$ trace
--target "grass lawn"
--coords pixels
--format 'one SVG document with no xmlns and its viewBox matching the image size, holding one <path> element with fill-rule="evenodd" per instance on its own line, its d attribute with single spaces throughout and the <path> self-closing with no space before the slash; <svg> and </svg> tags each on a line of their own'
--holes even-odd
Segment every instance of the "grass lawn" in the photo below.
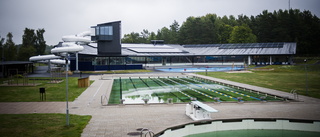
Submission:
<svg viewBox="0 0 320 137">
<path fill-rule="evenodd" d="M 28 137 L 80 137 L 83 130 L 88 123 L 91 118 L 91 116 L 70 115 L 70 126 L 66 126 L 66 114 L 0 114 L 0 136 L 7 137 L 15 137 L 19 136 Z"/>
<path fill-rule="evenodd" d="M 40 97 L 39 88 L 44 87 L 46 91 L 46 101 L 65 101 L 66 99 L 66 83 L 65 78 L 62 78 L 63 82 L 56 84 L 50 84 L 48 80 L 35 80 L 35 83 L 39 83 L 41 85 L 35 86 L 9 86 L 11 87 L 5 86 L 0 86 L 0 92 L 1 96 L 0 98 L 0 102 L 31 102 L 40 101 Z M 74 77 L 69 77 L 68 83 L 69 85 L 68 91 L 69 95 L 69 99 L 70 101 L 74 101 L 82 92 L 86 90 L 86 88 L 78 88 L 78 81 L 77 83 L 78 78 Z M 34 79 L 50 79 L 48 78 L 31 78 Z M 1 84 L 4 79 L 0 79 Z M 29 80 L 29 83 L 33 83 L 33 81 Z"/>
<path fill-rule="evenodd" d="M 282 91 L 289 92 L 293 89 L 297 90 L 297 94 L 306 95 L 306 74 L 305 70 L 304 65 L 273 65 L 271 66 L 267 66 L 263 68 L 269 68 L 275 70 L 265 71 L 257 71 L 251 70 L 255 73 L 236 73 L 214 72 L 208 72 L 208 76 L 224 79 L 237 82 L 244 83 L 252 85 L 274 89 Z M 308 95 L 313 97 L 320 98 L 320 65 L 307 65 L 308 75 Z M 206 75 L 202 71 L 196 74 Z"/>
</svg>

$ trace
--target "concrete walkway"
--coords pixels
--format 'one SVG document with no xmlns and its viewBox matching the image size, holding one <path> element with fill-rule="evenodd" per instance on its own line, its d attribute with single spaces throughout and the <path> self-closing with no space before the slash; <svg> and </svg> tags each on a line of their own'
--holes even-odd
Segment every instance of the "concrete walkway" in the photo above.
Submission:
<svg viewBox="0 0 320 137">
<path fill-rule="evenodd" d="M 66 102 L 2 102 L 4 103 L 0 103 L 0 114 L 19 114 L 36 113 L 65 113 L 66 111 Z"/>
<path fill-rule="evenodd" d="M 115 74 L 99 76 L 90 76 L 91 79 L 96 81 L 73 102 L 69 103 L 70 113 L 72 114 L 85 115 L 92 115 L 92 118 L 84 130 L 82 134 L 83 137 L 97 137 L 101 136 L 110 137 L 127 137 L 129 132 L 136 132 L 136 129 L 141 128 L 148 128 L 156 133 L 161 131 L 170 126 L 192 122 L 190 118 L 185 115 L 185 104 L 175 104 L 171 105 L 165 104 L 137 105 L 124 105 L 126 106 L 117 105 L 101 106 L 101 96 L 110 94 L 112 86 L 113 78 L 124 77 L 145 77 L 162 75 L 160 77 L 185 75 L 181 73 L 159 73 L 149 74 Z M 301 102 L 270 102 L 264 103 L 260 102 L 254 103 L 244 103 L 240 104 L 236 103 L 223 103 L 219 104 L 215 103 L 206 103 L 210 106 L 220 111 L 211 115 L 213 119 L 242 118 L 288 118 L 307 119 L 320 120 L 320 99 L 311 99 L 313 100 L 308 102 L 309 98 L 301 97 Z M 0 103 L 0 113 L 10 114 L 29 113 L 65 113 L 65 102 L 18 102 L 16 103 Z M 285 92 L 271 90 L 265 88 L 262 90 L 267 90 L 273 94 L 285 94 Z M 252 88 L 261 88 L 259 87 L 249 87 Z M 221 80 L 225 82 L 231 82 L 229 81 Z M 194 75 L 190 73 L 186 75 Z M 214 79 L 218 81 L 222 79 Z"/>
</svg>

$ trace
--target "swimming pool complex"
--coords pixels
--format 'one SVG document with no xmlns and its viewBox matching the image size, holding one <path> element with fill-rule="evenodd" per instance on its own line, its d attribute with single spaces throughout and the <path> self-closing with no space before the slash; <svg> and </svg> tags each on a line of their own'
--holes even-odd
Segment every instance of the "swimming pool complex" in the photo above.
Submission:
<svg viewBox="0 0 320 137">
<path fill-rule="evenodd" d="M 194 77 L 188 77 L 153 77 L 143 78 L 137 77 L 121 78 L 121 77 L 114 79 L 114 81 L 111 94 L 109 98 L 108 104 L 120 104 L 120 99 L 124 100 L 123 104 L 139 104 L 144 103 L 145 100 L 148 100 L 148 103 L 168 103 L 170 100 L 174 103 L 190 102 L 193 99 L 203 102 L 226 102 L 249 101 L 279 101 L 284 100 L 277 96 L 267 94 L 255 91 L 242 89 L 237 88 L 219 84 L 212 81 L 205 80 Z"/>
</svg>

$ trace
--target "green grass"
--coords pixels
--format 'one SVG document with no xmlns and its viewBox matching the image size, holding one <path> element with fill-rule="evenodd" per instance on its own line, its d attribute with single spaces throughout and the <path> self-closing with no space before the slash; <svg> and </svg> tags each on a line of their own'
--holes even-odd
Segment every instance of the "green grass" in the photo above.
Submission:
<svg viewBox="0 0 320 137">
<path fill-rule="evenodd" d="M 304 65 L 295 65 L 297 66 L 289 65 L 274 65 L 268 66 L 263 68 L 272 68 L 275 70 L 269 71 L 252 71 L 255 73 L 236 73 L 214 72 L 208 72 L 208 76 L 229 80 L 252 85 L 274 89 L 282 91 L 289 92 L 293 89 L 297 90 L 298 94 L 306 95 L 306 74 L 305 70 Z M 307 65 L 308 75 L 308 96 L 320 98 L 320 65 Z M 204 73 L 200 72 L 196 74 L 206 75 Z"/>
<path fill-rule="evenodd" d="M 40 101 L 40 97 L 39 88 L 44 87 L 46 91 L 46 101 L 65 101 L 66 99 L 66 82 L 64 78 L 62 78 L 64 81 L 60 83 L 56 84 L 50 84 L 48 80 L 37 80 L 33 81 L 37 83 L 41 84 L 37 86 L 12 86 L 8 87 L 4 86 L 0 86 L 0 93 L 1 95 L 0 102 L 31 102 Z M 82 92 L 86 90 L 86 88 L 79 88 L 78 85 L 78 81 L 77 83 L 78 78 L 73 77 L 69 77 L 68 84 L 69 84 L 68 88 L 69 98 L 67 98 L 71 101 L 75 101 L 73 100 L 78 97 Z M 50 79 L 48 78 L 34 78 L 37 79 Z M 33 83 L 33 82 L 32 80 L 29 80 L 29 83 Z M 1 82 L 6 79 L 0 79 Z"/>
<path fill-rule="evenodd" d="M 91 116 L 70 115 L 70 125 L 66 126 L 66 114 L 0 114 L 0 136 L 5 137 L 59 137 L 80 137 L 83 130 L 90 120 Z"/>
</svg>

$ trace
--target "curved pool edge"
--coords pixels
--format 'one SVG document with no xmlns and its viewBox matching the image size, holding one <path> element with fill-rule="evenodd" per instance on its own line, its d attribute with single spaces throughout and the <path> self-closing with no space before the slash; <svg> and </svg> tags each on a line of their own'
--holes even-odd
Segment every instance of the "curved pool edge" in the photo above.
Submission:
<svg viewBox="0 0 320 137">
<path fill-rule="evenodd" d="M 320 133 L 320 120 L 300 119 L 273 118 L 240 118 L 236 119 L 218 119 L 192 122 L 175 126 L 169 127 L 155 134 L 154 137 L 171 137 L 173 136 L 178 137 L 196 134 L 216 131 L 239 130 L 255 129 L 266 130 L 293 130 L 297 131 L 318 132 Z"/>
</svg>

